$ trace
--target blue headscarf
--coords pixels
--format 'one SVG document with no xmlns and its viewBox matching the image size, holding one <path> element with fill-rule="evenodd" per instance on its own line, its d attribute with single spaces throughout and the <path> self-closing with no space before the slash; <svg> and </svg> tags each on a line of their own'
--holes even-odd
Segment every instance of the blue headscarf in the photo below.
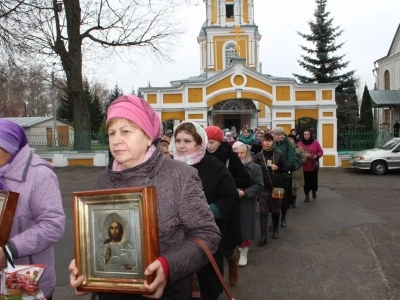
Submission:
<svg viewBox="0 0 400 300">
<path fill-rule="evenodd" d="M 11 158 L 9 160 L 5 165 L 0 167 L 0 190 L 4 190 L 8 191 L 9 189 L 5 184 L 3 180 L 1 179 L 7 171 L 10 164 L 22 148 L 28 144 L 28 139 L 26 135 L 25 130 L 21 126 L 14 122 L 7 119 L 0 119 L 0 148 L 1 148 L 8 153 L 11 154 Z"/>
</svg>

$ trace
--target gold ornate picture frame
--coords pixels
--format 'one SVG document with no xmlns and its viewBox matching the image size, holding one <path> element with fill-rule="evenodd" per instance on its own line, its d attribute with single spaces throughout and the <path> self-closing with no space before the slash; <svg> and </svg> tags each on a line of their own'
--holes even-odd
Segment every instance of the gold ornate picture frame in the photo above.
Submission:
<svg viewBox="0 0 400 300">
<path fill-rule="evenodd" d="M 19 198 L 19 193 L 11 192 L 0 190 L 0 229 L 1 227 L 0 234 L 0 245 L 5 245 L 8 241 L 11 230 L 12 225 Z"/>
<path fill-rule="evenodd" d="M 159 243 L 156 187 L 139 187 L 108 190 L 102 190 L 73 193 L 74 235 L 74 248 L 76 264 L 78 271 L 78 276 L 83 275 L 85 280 L 77 290 L 91 292 L 109 292 L 147 294 L 144 285 L 145 279 L 149 284 L 154 280 L 155 274 L 151 276 L 145 276 L 144 271 L 159 255 Z"/>
</svg>

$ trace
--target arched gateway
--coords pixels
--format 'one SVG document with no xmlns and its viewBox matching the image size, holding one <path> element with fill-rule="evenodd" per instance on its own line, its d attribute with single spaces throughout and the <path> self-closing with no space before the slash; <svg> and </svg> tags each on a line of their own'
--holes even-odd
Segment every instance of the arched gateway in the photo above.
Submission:
<svg viewBox="0 0 400 300">
<path fill-rule="evenodd" d="M 162 121 L 171 120 L 192 120 L 203 126 L 216 125 L 224 128 L 231 124 L 238 128 L 248 125 L 252 128 L 273 128 L 278 126 L 283 127 L 288 134 L 291 128 L 299 127 L 306 120 L 311 120 L 315 128 L 316 137 L 322 145 L 325 153 L 321 162 L 322 166 L 338 166 L 338 158 L 336 142 L 337 133 L 336 104 L 334 99 L 336 84 L 300 84 L 291 78 L 276 77 L 265 74 L 261 71 L 259 56 L 259 42 L 261 38 L 253 19 L 254 5 L 253 0 L 206 0 L 207 20 L 203 25 L 197 39 L 200 45 L 201 74 L 187 79 L 172 81 L 170 87 L 147 87 L 141 89 L 145 98 L 160 115 Z"/>
</svg>

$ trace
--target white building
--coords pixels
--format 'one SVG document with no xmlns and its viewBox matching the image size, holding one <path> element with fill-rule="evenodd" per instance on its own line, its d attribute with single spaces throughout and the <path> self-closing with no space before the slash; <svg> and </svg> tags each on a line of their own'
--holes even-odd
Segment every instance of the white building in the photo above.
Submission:
<svg viewBox="0 0 400 300">
<path fill-rule="evenodd" d="M 375 124 L 378 126 L 387 126 L 387 130 L 392 130 L 394 122 L 400 119 L 400 23 L 389 48 L 387 55 L 375 61 L 375 75 L 376 77 L 375 90 L 371 90 L 370 93 L 375 109 L 374 115 L 375 117 Z"/>
<path fill-rule="evenodd" d="M 57 118 L 56 120 L 52 117 L 9 117 L 11 118 L 6 118 L 20 125 L 24 128 L 27 135 L 29 139 L 29 145 L 37 150 L 60 146 L 67 146 L 73 144 L 74 129 L 71 124 L 67 122 Z"/>
</svg>

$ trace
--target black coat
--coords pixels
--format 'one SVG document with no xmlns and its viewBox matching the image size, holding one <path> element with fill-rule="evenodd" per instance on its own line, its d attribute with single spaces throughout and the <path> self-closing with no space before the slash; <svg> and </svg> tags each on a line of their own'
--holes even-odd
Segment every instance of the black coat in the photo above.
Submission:
<svg viewBox="0 0 400 300">
<path fill-rule="evenodd" d="M 225 165 L 213 156 L 205 155 L 201 161 L 192 166 L 198 170 L 198 174 L 203 185 L 203 190 L 205 194 L 208 204 L 214 204 L 218 209 L 223 219 L 217 219 L 216 223 L 220 230 L 222 239 L 217 252 L 213 255 L 221 272 L 223 273 L 223 257 L 225 242 L 227 235 L 226 224 L 229 224 L 231 220 L 239 209 L 239 196 L 233 179 Z M 222 292 L 222 287 L 210 263 L 197 273 L 200 286 L 201 293 L 205 294 L 203 299 L 211 298 L 214 298 Z"/>
<path fill-rule="evenodd" d="M 252 180 L 245 167 L 239 158 L 237 154 L 233 150 L 231 145 L 227 142 L 222 142 L 218 149 L 213 153 L 207 152 L 207 155 L 213 156 L 219 159 L 224 165 L 228 167 L 229 172 L 233 178 L 235 182 L 237 189 L 246 189 L 252 185 Z M 240 206 L 231 220 L 231 221 L 226 224 L 226 231 L 225 248 L 229 250 L 233 249 L 242 243 L 240 213 Z"/>
<path fill-rule="evenodd" d="M 254 162 L 261 166 L 262 173 L 264 181 L 264 190 L 272 190 L 271 183 L 274 188 L 279 187 L 283 187 L 282 180 L 282 174 L 287 173 L 286 159 L 284 154 L 278 150 L 274 149 L 270 151 L 263 150 L 254 156 Z M 272 171 L 270 167 L 267 168 L 265 162 L 268 162 L 268 160 L 271 160 L 273 165 L 274 164 L 278 166 L 278 171 Z M 264 163 L 263 155 L 265 159 Z"/>
<path fill-rule="evenodd" d="M 215 204 L 221 214 L 224 221 L 229 222 L 239 206 L 239 198 L 235 184 L 235 183 L 232 177 L 229 173 L 224 164 L 212 156 L 206 155 L 201 161 L 193 166 L 197 170 L 203 186 L 203 190 L 208 204 Z"/>
</svg>

